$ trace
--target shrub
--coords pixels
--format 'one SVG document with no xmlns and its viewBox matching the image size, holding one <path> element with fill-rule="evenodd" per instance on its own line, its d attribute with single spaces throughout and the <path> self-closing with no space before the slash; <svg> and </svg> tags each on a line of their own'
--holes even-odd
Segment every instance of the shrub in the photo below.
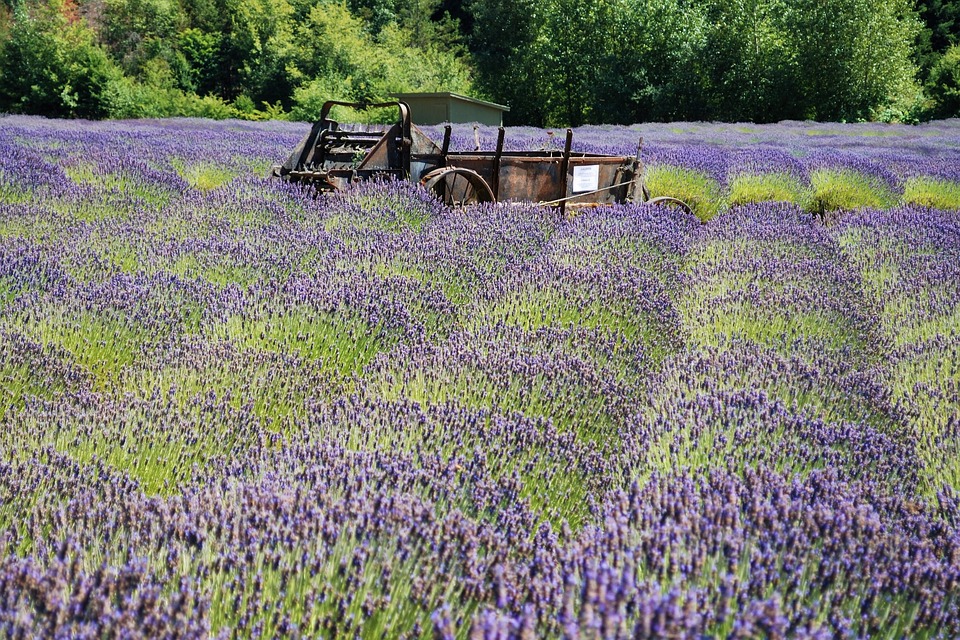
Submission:
<svg viewBox="0 0 960 640">
<path fill-rule="evenodd" d="M 795 177 L 780 173 L 770 173 L 766 174 L 738 174 L 730 182 L 727 200 L 731 206 L 757 202 L 772 201 L 788 202 L 807 207 L 810 199 L 809 189 L 802 184 Z"/>
<path fill-rule="evenodd" d="M 843 169 L 820 169 L 812 171 L 810 177 L 813 188 L 812 199 L 809 206 L 811 210 L 817 213 L 832 211 L 850 210 L 863 207 L 874 208 L 888 208 L 896 204 L 897 198 L 888 187 L 857 172 Z"/>
<path fill-rule="evenodd" d="M 931 70 L 927 86 L 927 91 L 935 103 L 932 116 L 938 118 L 960 117 L 960 45 L 954 45 L 945 53 Z"/>
<path fill-rule="evenodd" d="M 905 187 L 904 202 L 941 209 L 960 209 L 960 183 L 944 180 L 922 177 L 915 177 L 907 180 Z"/>
<path fill-rule="evenodd" d="M 684 201 L 690 206 L 694 214 L 702 221 L 708 220 L 717 214 L 721 205 L 721 195 L 720 188 L 716 181 L 701 172 L 683 168 L 664 165 L 655 165 L 647 168 L 645 178 L 646 184 L 652 197 L 663 196 L 671 196 Z"/>
</svg>

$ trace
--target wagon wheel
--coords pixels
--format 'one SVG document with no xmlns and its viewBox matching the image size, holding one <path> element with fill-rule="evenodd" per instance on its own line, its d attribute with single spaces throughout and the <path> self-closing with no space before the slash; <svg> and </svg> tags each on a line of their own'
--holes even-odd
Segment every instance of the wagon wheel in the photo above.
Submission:
<svg viewBox="0 0 960 640">
<path fill-rule="evenodd" d="M 688 214 L 693 215 L 691 207 L 686 203 L 680 199 L 668 196 L 659 196 L 646 201 L 646 204 L 673 206 Z"/>
<path fill-rule="evenodd" d="M 461 206 L 486 202 L 494 202 L 495 198 L 491 188 L 481 176 L 472 170 L 454 167 L 438 168 L 426 174 L 421 180 L 421 185 L 436 194 L 446 206 Z"/>
</svg>

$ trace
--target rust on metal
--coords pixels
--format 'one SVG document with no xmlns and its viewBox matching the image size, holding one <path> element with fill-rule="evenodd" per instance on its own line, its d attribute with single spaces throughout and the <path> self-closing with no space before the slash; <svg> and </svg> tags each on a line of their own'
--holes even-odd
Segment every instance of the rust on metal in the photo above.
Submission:
<svg viewBox="0 0 960 640">
<path fill-rule="evenodd" d="M 675 198 L 663 197 L 652 200 L 644 182 L 644 166 L 641 160 L 643 137 L 639 141 L 636 155 L 621 156 L 573 152 L 573 130 L 567 129 L 563 150 L 504 151 L 505 129 L 499 127 L 495 150 L 480 151 L 479 127 L 474 127 L 476 150 L 460 152 L 450 152 L 451 126 L 445 126 L 440 147 L 411 122 L 410 108 L 402 101 L 374 104 L 329 101 L 322 106 L 320 120 L 314 124 L 284 164 L 271 168 L 271 175 L 312 186 L 321 192 L 335 191 L 352 182 L 380 177 L 407 180 L 420 183 L 448 205 L 457 206 L 487 202 L 525 202 L 557 207 L 562 210 L 629 202 L 658 202 L 678 206 L 689 212 L 689 207 Z M 347 130 L 329 116 L 332 108 L 337 105 L 359 109 L 391 107 L 398 109 L 398 119 L 394 124 L 371 130 Z"/>
</svg>

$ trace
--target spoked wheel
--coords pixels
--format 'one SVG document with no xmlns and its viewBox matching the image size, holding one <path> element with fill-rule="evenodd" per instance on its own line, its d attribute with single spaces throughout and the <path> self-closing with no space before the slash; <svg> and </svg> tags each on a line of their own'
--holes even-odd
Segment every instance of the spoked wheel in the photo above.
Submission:
<svg viewBox="0 0 960 640">
<path fill-rule="evenodd" d="M 472 170 L 454 167 L 445 167 L 430 172 L 421 178 L 421 183 L 424 187 L 437 195 L 446 206 L 461 206 L 486 202 L 494 202 L 495 198 L 491 188 L 481 176 Z"/>
<path fill-rule="evenodd" d="M 646 204 L 663 205 L 677 208 L 686 213 L 692 215 L 693 213 L 691 208 L 688 204 L 681 200 L 670 196 L 659 196 L 646 201 Z"/>
</svg>

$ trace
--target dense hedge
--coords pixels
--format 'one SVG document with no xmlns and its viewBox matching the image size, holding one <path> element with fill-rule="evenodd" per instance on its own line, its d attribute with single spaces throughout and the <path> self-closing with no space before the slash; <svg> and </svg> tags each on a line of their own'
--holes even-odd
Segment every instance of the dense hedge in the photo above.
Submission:
<svg viewBox="0 0 960 640">
<path fill-rule="evenodd" d="M 960 52 L 957 47 L 959 7 L 936 0 L 704 0 L 600 0 L 588 3 L 572 0 L 6 0 L 0 15 L 0 112 L 93 118 L 186 116 L 313 119 L 324 99 L 377 100 L 399 91 L 456 91 L 511 105 L 507 123 L 546 126 L 679 120 L 774 121 L 786 119 L 912 121 L 960 115 Z"/>
</svg>

